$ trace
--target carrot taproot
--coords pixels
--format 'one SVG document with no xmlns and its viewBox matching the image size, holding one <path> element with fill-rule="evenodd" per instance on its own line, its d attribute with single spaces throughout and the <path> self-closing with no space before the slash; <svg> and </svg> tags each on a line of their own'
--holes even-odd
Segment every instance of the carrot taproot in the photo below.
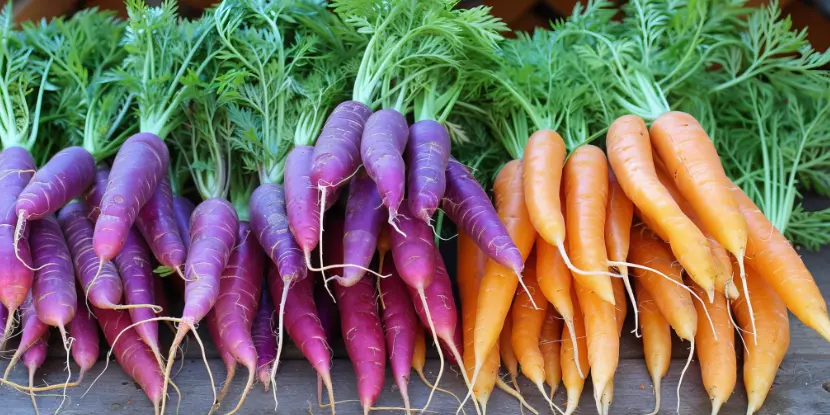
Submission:
<svg viewBox="0 0 830 415">
<path fill-rule="evenodd" d="M 634 307 L 634 321 L 635 329 L 638 325 L 638 312 L 632 287 L 629 277 L 628 265 L 624 264 L 627 259 L 630 243 L 630 234 L 633 217 L 634 207 L 632 202 L 625 194 L 612 170 L 608 168 L 608 196 L 606 208 L 606 215 L 604 233 L 608 259 L 619 264 L 615 266 L 622 277 L 621 281 L 614 278 L 613 282 L 622 282 L 627 293 Z M 619 301 L 616 284 L 614 287 L 615 301 Z"/>
<path fill-rule="evenodd" d="M 577 272 L 572 273 L 577 284 L 593 292 L 601 299 L 613 305 L 615 301 L 609 275 L 596 275 L 608 272 L 609 261 L 606 249 L 605 236 L 606 205 L 608 197 L 608 184 L 607 161 L 603 152 L 597 146 L 585 145 L 576 149 L 565 164 L 563 175 L 563 192 L 565 199 L 565 220 L 569 254 L 575 267 L 594 275 L 587 275 Z"/>
<path fill-rule="evenodd" d="M 748 240 L 746 256 L 747 265 L 774 290 L 792 313 L 807 326 L 818 332 L 821 336 L 830 342 L 830 319 L 827 312 L 827 305 L 810 272 L 788 240 L 779 232 L 741 189 L 734 185 L 732 191 L 738 205 L 748 224 Z"/>
<path fill-rule="evenodd" d="M 512 307 L 506 317 L 504 323 L 499 339 L 498 348 L 501 362 L 509 374 L 511 382 L 514 388 L 519 389 L 517 380 L 518 376 L 518 359 L 512 344 L 513 321 L 512 314 Z"/>
<path fill-rule="evenodd" d="M 622 188 L 627 196 L 642 213 L 658 222 L 661 228 L 665 231 L 673 253 L 695 281 L 705 289 L 710 299 L 714 297 L 714 265 L 706 238 L 698 228 L 685 216 L 680 208 L 657 178 L 648 131 L 643 120 L 635 115 L 627 115 L 617 119 L 610 127 L 606 137 L 606 146 L 610 164 Z"/>
<path fill-rule="evenodd" d="M 544 365 L 545 381 L 550 388 L 549 396 L 552 398 L 558 388 L 562 378 L 562 374 L 560 358 L 561 347 L 562 323 L 561 318 L 554 308 L 549 306 L 546 311 L 545 319 L 542 325 L 539 342 L 539 346 L 543 359 Z"/>
<path fill-rule="evenodd" d="M 653 415 L 659 412 L 661 400 L 661 380 L 667 374 L 671 361 L 671 327 L 657 307 L 652 296 L 638 279 L 635 283 L 637 295 L 637 304 L 640 316 L 640 328 L 642 335 L 645 363 L 652 380 L 655 398 L 655 409 L 648 415 Z"/>
<path fill-rule="evenodd" d="M 746 268 L 747 293 L 739 286 L 740 297 L 731 304 L 739 326 L 744 331 L 749 330 L 751 324 L 746 298 L 752 297 L 754 301 L 755 324 L 758 342 L 746 342 L 745 346 L 743 371 L 748 403 L 746 414 L 751 415 L 760 409 L 772 387 L 777 371 L 785 356 L 790 343 L 790 328 L 785 304 L 782 299 L 765 280 L 762 273 L 751 265 Z"/>
<path fill-rule="evenodd" d="M 577 409 L 587 376 L 590 370 L 590 363 L 588 357 L 588 347 L 582 311 L 574 286 L 571 286 L 571 298 L 575 308 L 573 323 L 573 332 L 566 324 L 562 336 L 562 347 L 560 353 L 560 362 L 562 369 L 562 379 L 567 392 L 567 400 L 566 415 L 572 414 Z M 572 338 L 577 340 L 572 343 Z"/>
<path fill-rule="evenodd" d="M 591 367 L 595 401 L 599 413 L 604 413 L 602 407 L 602 396 L 609 384 L 613 382 L 613 377 L 619 361 L 619 338 L 614 305 L 603 299 L 598 295 L 577 283 L 575 289 L 582 310 L 587 338 L 587 346 L 588 360 Z"/>
<path fill-rule="evenodd" d="M 614 292 L 615 302 L 614 309 L 618 335 L 622 335 L 622 330 L 627 313 L 628 310 L 626 300 L 626 289 L 625 284 L 621 278 L 615 278 L 611 281 Z M 613 398 L 614 388 L 613 378 L 612 376 L 601 396 L 602 413 L 608 415 Z"/>
<path fill-rule="evenodd" d="M 737 364 L 735 350 L 734 328 L 729 313 L 727 299 L 718 295 L 712 303 L 695 303 L 698 316 L 698 327 L 695 340 L 697 347 L 697 354 L 700 365 L 703 384 L 712 404 L 711 414 L 714 415 L 718 413 L 721 407 L 730 397 L 735 387 L 737 372 Z M 712 318 L 717 335 L 705 326 L 706 310 Z M 704 291 L 697 285 L 692 283 L 688 285 L 701 296 Z"/>
</svg>

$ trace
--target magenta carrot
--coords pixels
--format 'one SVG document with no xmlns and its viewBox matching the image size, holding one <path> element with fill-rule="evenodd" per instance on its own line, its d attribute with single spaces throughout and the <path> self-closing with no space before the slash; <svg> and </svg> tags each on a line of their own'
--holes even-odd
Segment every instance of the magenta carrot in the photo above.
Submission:
<svg viewBox="0 0 830 415">
<path fill-rule="evenodd" d="M 80 368 L 78 383 L 82 380 L 84 376 L 96 363 L 99 355 L 99 348 L 100 342 L 98 332 L 98 326 L 93 317 L 84 305 L 81 298 L 79 298 L 76 315 L 69 324 L 68 328 L 70 336 L 75 339 L 71 350 L 73 359 Z"/>
<path fill-rule="evenodd" d="M 273 363 L 276 358 L 277 341 L 273 322 L 275 310 L 269 291 L 266 289 L 261 289 L 261 294 L 258 311 L 254 318 L 253 324 L 251 329 L 253 342 L 257 355 L 257 378 L 259 382 L 263 384 L 266 391 L 268 391 L 270 384 L 270 374 Z"/>
<path fill-rule="evenodd" d="M 310 146 L 296 146 L 287 156 L 285 164 L 285 182 L 284 187 L 289 228 L 302 251 L 307 261 L 310 261 L 310 253 L 318 246 L 320 235 L 320 208 L 317 190 L 313 185 L 310 177 L 312 166 L 312 156 L 314 148 Z"/>
<path fill-rule="evenodd" d="M 154 193 L 139 212 L 135 222 L 136 226 L 148 244 L 153 254 L 160 264 L 180 271 L 186 259 L 186 249 L 176 222 L 172 190 L 169 182 L 166 178 L 162 177 Z"/>
<path fill-rule="evenodd" d="M 347 266 L 342 269 L 342 275 L 337 280 L 341 285 L 348 286 L 354 285 L 366 273 L 364 269 L 368 267 L 376 250 L 378 237 L 382 226 L 387 215 L 386 210 L 382 205 L 382 201 L 375 182 L 362 170 L 350 181 L 344 226 L 343 243 L 343 263 L 358 265 L 363 268 Z"/>
<path fill-rule="evenodd" d="M 339 325 L 339 318 L 337 306 L 334 300 L 322 286 L 320 281 L 315 282 L 314 298 L 320 323 L 323 328 L 328 342 L 332 343 L 335 339 Z"/>
<path fill-rule="evenodd" d="M 168 149 L 160 137 L 151 133 L 138 133 L 126 140 L 118 151 L 111 170 L 108 183 L 100 205 L 101 211 L 95 226 L 93 244 L 95 255 L 102 261 L 111 261 L 120 250 L 139 212 L 151 198 L 168 169 L 169 157 Z"/>
<path fill-rule="evenodd" d="M 420 120 L 409 127 L 409 139 L 406 146 L 407 192 L 410 211 L 418 218 L 429 223 L 444 195 L 446 188 L 446 172 L 450 154 L 450 139 L 447 129 L 438 122 L 431 120 Z"/>
<path fill-rule="evenodd" d="M 215 310 L 211 310 L 204 319 L 207 321 L 208 331 L 210 336 L 216 347 L 221 359 L 225 365 L 226 373 L 226 377 L 222 388 L 218 394 L 216 400 L 213 405 L 212 411 L 218 409 L 221 404 L 231 385 L 236 370 L 237 360 L 229 350 L 230 345 L 226 342 L 222 340 L 221 332 Z"/>
<path fill-rule="evenodd" d="M 382 314 L 388 355 L 393 377 L 400 391 L 407 413 L 409 412 L 410 406 L 408 391 L 408 383 L 412 365 L 418 321 L 410 296 L 406 286 L 398 274 L 390 257 L 389 258 L 384 263 L 382 274 L 390 276 L 380 279 L 380 290 L 381 302 L 384 306 L 382 310 Z"/>
<path fill-rule="evenodd" d="M 250 226 L 247 221 L 239 221 L 236 238 L 238 242 L 231 254 L 227 265 L 221 275 L 219 286 L 220 294 L 213 309 L 219 326 L 221 340 L 228 345 L 228 350 L 249 372 L 249 378 L 238 404 L 232 412 L 238 412 L 256 378 L 258 362 L 251 331 L 260 298 L 265 263 L 261 248 L 255 237 L 251 235 Z"/>
<path fill-rule="evenodd" d="M 33 301 L 32 296 L 28 295 L 20 308 L 22 330 L 18 347 L 14 354 L 10 360 L 3 375 L 3 380 L 6 380 L 17 362 L 28 349 L 37 343 L 39 339 L 48 333 L 49 326 L 40 321 L 37 316 Z"/>
<path fill-rule="evenodd" d="M 449 159 L 446 174 L 447 186 L 443 201 L 443 209 L 446 214 L 465 234 L 470 235 L 478 246 L 490 258 L 500 265 L 520 274 L 524 267 L 524 260 L 521 253 L 511 238 L 489 198 L 484 190 L 466 168 L 453 158 Z"/>
<path fill-rule="evenodd" d="M 38 341 L 24 353 L 22 360 L 25 366 L 28 370 L 29 387 L 34 388 L 34 376 L 36 372 L 44 363 L 47 357 L 48 341 L 49 334 L 48 332 L 43 336 Z M 34 392 L 29 391 L 35 413 L 39 413 Z"/>
<path fill-rule="evenodd" d="M 406 168 L 403 158 L 403 153 L 406 147 L 409 136 L 409 131 L 406 119 L 401 113 L 393 109 L 385 109 L 373 113 L 366 122 L 362 135 L 360 151 L 363 164 L 368 174 L 376 183 L 381 199 L 388 210 L 389 223 L 395 227 L 399 209 L 404 197 Z"/>
<path fill-rule="evenodd" d="M 63 234 L 54 215 L 49 215 L 39 220 L 32 222 L 30 240 L 33 262 L 36 271 L 32 288 L 32 294 L 35 309 L 40 320 L 47 325 L 59 328 L 65 345 L 67 341 L 66 327 L 74 319 L 77 309 L 77 296 L 74 271 L 70 252 Z"/>
<path fill-rule="evenodd" d="M 20 147 L 10 147 L 3 150 L 0 154 L 0 217 L 0 263 L 4 264 L 0 269 L 0 302 L 6 306 L 9 315 L 0 342 L 0 350 L 4 349 L 5 344 L 10 335 L 14 319 L 13 314 L 24 301 L 31 288 L 34 274 L 30 268 L 31 260 L 31 254 L 29 250 L 28 232 L 24 230 L 20 238 L 15 238 L 15 228 L 17 220 L 15 209 L 18 197 L 31 178 L 35 170 L 34 161 L 28 151 Z"/>
<path fill-rule="evenodd" d="M 306 265 L 303 260 L 303 254 L 295 239 L 289 231 L 289 222 L 286 211 L 286 194 L 282 185 L 274 184 L 262 184 L 252 193 L 249 204 L 252 232 L 256 237 L 267 255 L 277 265 L 280 275 L 285 279 L 301 279 L 306 277 L 307 271 Z"/>
<path fill-rule="evenodd" d="M 115 354 L 116 360 L 123 370 L 140 385 L 153 404 L 156 414 L 159 414 L 159 403 L 162 399 L 163 393 L 163 379 L 161 370 L 151 350 L 141 339 L 133 328 L 130 328 L 131 322 L 129 314 L 122 310 L 110 310 L 93 308 L 93 312 L 97 318 L 108 344 L 112 347 L 111 352 Z"/>
<path fill-rule="evenodd" d="M 84 201 L 88 211 L 89 220 L 96 222 L 100 214 L 100 205 L 109 179 L 110 169 L 106 163 L 100 163 L 97 167 L 96 173 L 92 184 L 84 195 Z"/>
</svg>

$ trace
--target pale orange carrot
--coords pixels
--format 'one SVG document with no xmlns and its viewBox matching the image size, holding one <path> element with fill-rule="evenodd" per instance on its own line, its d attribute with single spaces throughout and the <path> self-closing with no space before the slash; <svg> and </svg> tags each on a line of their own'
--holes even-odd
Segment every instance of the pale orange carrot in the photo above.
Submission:
<svg viewBox="0 0 830 415">
<path fill-rule="evenodd" d="M 622 279 L 616 278 L 611 280 L 614 291 L 615 301 L 615 306 L 614 304 L 616 322 L 617 322 L 618 335 L 622 335 L 622 330 L 628 310 L 626 299 L 625 287 Z"/>
<path fill-rule="evenodd" d="M 680 208 L 657 178 L 653 159 L 649 134 L 644 121 L 640 118 L 630 114 L 617 119 L 611 126 L 606 136 L 606 144 L 610 164 L 624 192 L 643 214 L 659 223 L 659 228 L 664 231 L 674 254 L 693 279 L 705 289 L 710 299 L 714 296 L 715 269 L 707 240 L 700 230 L 685 216 Z"/>
<path fill-rule="evenodd" d="M 698 316 L 698 327 L 696 336 L 697 354 L 700 364 L 703 383 L 712 405 L 711 415 L 717 414 L 720 408 L 730 397 L 736 384 L 737 368 L 735 349 L 734 327 L 729 314 L 727 299 L 718 295 L 712 303 L 695 303 Z M 713 322 L 717 337 L 706 325 L 706 314 L 707 310 Z M 694 283 L 690 283 L 690 287 L 699 295 L 704 295 L 703 290 Z"/>
<path fill-rule="evenodd" d="M 518 372 L 518 359 L 515 353 L 512 343 L 513 320 L 512 315 L 512 308 L 506 317 L 501 333 L 498 346 L 501 362 L 509 374 L 512 384 L 516 390 L 520 390 L 517 382 Z"/>
<path fill-rule="evenodd" d="M 661 396 L 661 380 L 667 374 L 671 360 L 671 328 L 669 324 L 660 312 L 649 292 L 638 279 L 635 283 L 637 290 L 638 307 L 640 312 L 640 326 L 642 334 L 645 362 L 653 383 L 655 398 L 655 407 L 650 415 L 658 414 L 660 408 Z"/>
<path fill-rule="evenodd" d="M 575 267 L 594 275 L 587 275 L 577 272 L 572 273 L 577 284 L 589 290 L 606 302 L 614 304 L 613 290 L 609 275 L 599 275 L 608 272 L 608 257 L 606 252 L 605 233 L 606 205 L 608 197 L 608 182 L 607 161 L 603 152 L 597 146 L 583 145 L 573 152 L 566 163 L 563 174 L 563 182 L 565 203 L 568 252 Z"/>
<path fill-rule="evenodd" d="M 523 159 L 524 163 L 523 182 L 525 199 L 531 220 L 534 227 L 543 239 L 551 245 L 564 247 L 566 232 L 565 222 L 561 207 L 560 188 L 565 160 L 566 148 L 563 140 L 559 134 L 550 130 L 539 130 L 530 137 L 525 146 Z"/>
<path fill-rule="evenodd" d="M 571 291 L 571 296 L 575 309 L 573 325 L 574 329 L 573 333 L 565 326 L 562 336 L 563 340 L 560 355 L 560 360 L 562 371 L 562 379 L 567 392 L 567 406 L 565 414 L 571 414 L 577 409 L 584 386 L 585 380 L 590 370 L 590 364 L 588 358 L 588 350 L 585 326 L 579 301 L 573 285 Z M 577 342 L 571 342 L 572 337 Z M 579 366 L 583 371 L 578 370 Z"/>
<path fill-rule="evenodd" d="M 757 344 L 745 341 L 744 364 L 743 371 L 748 403 L 747 414 L 751 415 L 760 409 L 769 393 L 779 367 L 785 357 L 790 341 L 790 332 L 787 309 L 781 298 L 765 281 L 760 272 L 749 263 L 746 275 L 748 293 L 741 290 L 739 299 L 731 303 L 739 326 L 745 331 L 750 328 L 749 310 L 744 299 L 751 297 L 754 303 L 755 325 L 757 332 Z"/>
<path fill-rule="evenodd" d="M 632 303 L 636 304 L 632 287 L 629 278 L 629 272 L 626 264 L 630 243 L 630 235 L 634 209 L 633 203 L 625 194 L 612 170 L 608 168 L 609 182 L 609 191 L 606 209 L 605 240 L 608 259 L 619 264 L 615 266 L 619 271 L 627 293 Z M 635 328 L 638 327 L 638 311 L 636 306 L 634 308 Z M 615 299 L 619 297 L 615 291 Z"/>
<path fill-rule="evenodd" d="M 602 395 L 606 390 L 607 385 L 612 382 L 619 360 L 619 339 L 614 305 L 602 299 L 597 295 L 579 284 L 575 284 L 576 292 L 582 310 L 587 337 L 588 359 L 591 367 L 594 390 L 594 396 L 598 412 L 603 414 Z M 570 217 L 570 208 L 567 213 Z"/>
<path fill-rule="evenodd" d="M 733 185 L 732 191 L 741 212 L 744 216 L 748 225 L 748 240 L 746 256 L 746 262 L 780 297 L 792 313 L 807 326 L 817 331 L 821 336 L 830 342 L 830 318 L 828 318 L 827 305 L 810 272 L 789 242 L 767 219 L 764 215 L 739 187 Z"/>
<path fill-rule="evenodd" d="M 552 398 L 558 388 L 562 378 L 562 372 L 560 360 L 561 338 L 563 325 L 561 317 L 553 307 L 548 306 L 541 332 L 539 347 L 543 357 L 544 363 L 545 380 L 550 388 L 549 396 Z"/>
</svg>

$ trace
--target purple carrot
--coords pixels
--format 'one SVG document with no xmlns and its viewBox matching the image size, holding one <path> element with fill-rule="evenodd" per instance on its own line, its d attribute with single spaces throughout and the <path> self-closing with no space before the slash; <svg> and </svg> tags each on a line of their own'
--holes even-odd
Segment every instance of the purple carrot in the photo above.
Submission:
<svg viewBox="0 0 830 415">
<path fill-rule="evenodd" d="M 165 368 L 161 412 L 164 413 L 166 402 L 166 392 L 169 381 L 175 354 L 184 338 L 207 314 L 216 303 L 219 293 L 219 280 L 229 260 L 233 249 L 237 242 L 238 216 L 232 204 L 226 200 L 218 198 L 212 198 L 204 201 L 197 206 L 191 218 L 191 246 L 185 266 L 185 290 L 184 307 L 180 324 L 168 355 L 167 364 Z M 194 332 L 198 339 L 198 334 Z"/>
<path fill-rule="evenodd" d="M 352 180 L 349 186 L 349 195 L 346 207 L 343 241 L 343 259 L 345 264 L 353 264 L 361 267 L 348 266 L 343 268 L 342 275 L 338 280 L 341 285 L 350 286 L 358 282 L 366 272 L 365 268 L 369 266 L 376 249 L 378 236 L 387 214 L 383 206 L 377 187 L 374 182 L 365 172 L 361 171 Z"/>
<path fill-rule="evenodd" d="M 304 279 L 307 274 L 307 270 L 302 251 L 289 230 L 289 223 L 286 211 L 285 191 L 282 185 L 276 184 L 262 184 L 252 193 L 249 204 L 252 231 L 270 259 L 277 265 L 280 274 L 284 280 L 295 280 Z"/>
<path fill-rule="evenodd" d="M 450 139 L 447 129 L 438 122 L 430 120 L 422 120 L 412 125 L 409 130 L 409 139 L 407 143 L 406 152 L 408 202 L 410 210 L 416 217 L 429 224 L 446 191 L 446 171 L 450 153 Z"/>
<path fill-rule="evenodd" d="M 361 139 L 361 159 L 368 175 L 375 181 L 381 198 L 388 211 L 389 223 L 395 226 L 401 204 L 404 197 L 406 168 L 403 158 L 403 153 L 407 145 L 409 131 L 406 119 L 401 113 L 395 110 L 387 109 L 373 113 L 366 122 Z"/>
<path fill-rule="evenodd" d="M 432 283 L 435 267 L 435 259 L 433 253 L 435 247 L 433 235 L 430 227 L 424 222 L 416 218 L 409 210 L 408 206 L 404 205 L 401 209 L 401 215 L 398 225 L 402 232 L 389 231 L 393 259 L 400 276 L 407 285 L 417 291 L 424 291 Z"/>
<path fill-rule="evenodd" d="M 78 306 L 78 311 L 68 327 L 70 336 L 75 339 L 72 349 L 72 355 L 73 359 L 80 368 L 78 383 L 80 383 L 84 376 L 96 363 L 99 355 L 99 343 L 98 326 L 90 312 L 79 301 Z"/>
<path fill-rule="evenodd" d="M 335 190 L 345 184 L 347 178 L 354 174 L 361 162 L 360 142 L 364 127 L 372 111 L 365 105 L 356 101 L 345 101 L 335 108 L 326 121 L 318 138 L 312 155 L 311 182 L 318 190 L 327 190 L 331 198 Z M 325 197 L 327 206 L 329 199 Z"/>
<path fill-rule="evenodd" d="M 318 246 L 320 235 L 320 207 L 316 189 L 313 185 L 310 177 L 311 171 L 312 155 L 314 148 L 310 146 L 296 146 L 286 158 L 285 171 L 289 173 L 285 175 L 285 196 L 289 227 L 295 239 L 302 250 L 306 259 L 310 263 L 310 253 Z"/>
<path fill-rule="evenodd" d="M 109 310 L 93 308 L 94 313 L 100 325 L 106 339 L 111 348 L 110 353 L 114 353 L 118 363 L 125 372 L 140 385 L 153 404 L 156 414 L 160 413 L 158 407 L 163 395 L 162 376 L 160 368 L 148 346 L 143 342 L 134 329 L 130 327 L 131 321 L 129 314 L 122 310 Z"/>
<path fill-rule="evenodd" d="M 15 210 L 18 197 L 32 177 L 35 170 L 34 160 L 27 150 L 19 147 L 10 147 L 0 152 L 0 212 L 0 302 L 6 306 L 9 315 L 13 316 L 15 312 L 24 301 L 31 288 L 34 274 L 30 266 L 31 262 L 31 254 L 29 248 L 28 231 L 24 230 L 20 238 L 15 238 L 15 229 L 17 221 Z M 4 349 L 5 343 L 10 336 L 14 318 L 9 317 L 7 321 L 0 342 L 0 350 Z M 16 239 L 20 240 L 15 244 Z"/>
<path fill-rule="evenodd" d="M 95 255 L 103 261 L 111 261 L 120 250 L 129 231 L 132 227 L 139 212 L 153 195 L 160 182 L 168 170 L 169 156 L 167 147 L 159 137 L 151 133 L 138 133 L 126 140 L 117 153 L 101 203 L 101 213 L 96 223 L 93 243 Z"/>
<path fill-rule="evenodd" d="M 180 271 L 186 259 L 186 249 L 174 215 L 174 205 L 172 191 L 169 181 L 163 176 L 153 195 L 141 209 L 136 218 L 136 226 L 147 242 L 154 256 L 161 265 Z"/>
<path fill-rule="evenodd" d="M 65 235 L 72 257 L 76 277 L 82 288 L 89 303 L 99 308 L 121 308 L 123 289 L 121 279 L 114 265 L 109 262 L 101 264 L 92 249 L 93 239 L 93 225 L 87 216 L 87 210 L 81 202 L 72 202 L 65 207 L 58 213 L 58 221 Z"/>
<path fill-rule="evenodd" d="M 25 352 L 37 342 L 42 337 L 47 334 L 49 330 L 49 326 L 40 321 L 36 313 L 31 293 L 20 307 L 21 321 L 22 328 L 21 332 L 20 342 L 16 351 L 10 360 L 3 376 L 3 380 L 6 380 L 17 362 Z"/>
<path fill-rule="evenodd" d="M 356 284 L 350 287 L 344 287 L 335 283 L 335 292 L 341 318 L 341 329 L 348 354 L 357 376 L 358 384 L 358 395 L 366 415 L 382 392 L 385 374 L 386 358 L 386 349 L 384 335 L 377 308 L 375 285 L 375 277 L 370 275 L 364 277 Z"/>
<path fill-rule="evenodd" d="M 228 349 L 229 346 L 226 342 L 222 341 L 217 318 L 216 319 L 215 310 L 211 310 L 205 318 L 207 322 L 209 334 L 215 345 L 225 366 L 226 372 L 226 377 L 222 388 L 217 396 L 216 400 L 213 405 L 213 410 L 217 410 L 228 391 L 235 373 L 236 367 L 236 359 Z"/>
<path fill-rule="evenodd" d="M 97 167 L 96 173 L 92 184 L 85 194 L 84 198 L 85 204 L 88 210 L 88 216 L 92 222 L 96 222 L 100 214 L 100 207 L 107 184 L 109 180 L 110 169 L 108 165 L 104 163 L 100 163 Z"/>
<path fill-rule="evenodd" d="M 271 296 L 268 289 L 262 289 L 259 308 L 253 322 L 252 330 L 252 336 L 255 348 L 257 353 L 258 381 L 263 383 L 265 390 L 268 391 L 270 384 L 270 374 L 272 366 L 276 358 L 277 340 L 273 326 L 273 320 L 275 311 Z"/>
<path fill-rule="evenodd" d="M 8 317 L 8 309 L 1 302 L 0 304 L 0 327 L 5 327 Z"/>
<path fill-rule="evenodd" d="M 195 205 L 188 199 L 181 196 L 175 196 L 173 201 L 174 217 L 181 238 L 186 250 L 189 250 L 190 244 L 190 219 L 195 208 Z"/>
<path fill-rule="evenodd" d="M 88 151 L 81 147 L 73 146 L 64 149 L 55 154 L 52 158 L 35 173 L 31 180 L 21 193 L 16 204 L 16 210 L 19 221 L 38 220 L 54 213 L 72 200 L 80 196 L 93 182 L 96 172 L 95 161 Z"/>
<path fill-rule="evenodd" d="M 125 304 L 132 305 L 150 304 L 157 305 L 153 280 L 157 278 L 153 273 L 149 249 L 137 230 L 133 228 L 128 234 L 122 249 L 116 256 L 114 260 L 122 280 Z M 156 316 L 154 310 L 147 308 L 135 308 L 128 310 L 133 323 L 146 322 L 134 327 L 137 334 L 150 348 L 161 365 L 161 356 L 159 351 L 158 322 L 153 320 Z"/>
<path fill-rule="evenodd" d="M 409 412 L 410 405 L 408 393 L 408 383 L 412 365 L 418 321 L 409 293 L 405 284 L 398 274 L 391 259 L 384 261 L 382 273 L 389 276 L 380 280 L 380 293 L 383 309 L 382 314 L 385 332 L 386 344 L 393 376 L 400 391 L 407 413 Z"/>
<path fill-rule="evenodd" d="M 37 340 L 35 344 L 30 347 L 23 355 L 22 360 L 28 371 L 29 389 L 34 388 L 34 376 L 36 372 L 44 363 L 47 357 L 49 332 L 47 331 L 42 337 Z M 30 390 L 30 395 L 35 413 L 39 413 L 34 392 Z"/>
<path fill-rule="evenodd" d="M 77 296 L 74 271 L 71 255 L 64 236 L 55 216 L 51 214 L 41 219 L 32 222 L 30 240 L 32 251 L 33 263 L 36 269 L 32 291 L 35 309 L 40 320 L 47 325 L 58 328 L 65 345 L 67 341 L 66 328 L 77 312 Z"/>
<path fill-rule="evenodd" d="M 248 381 L 237 406 L 232 412 L 237 412 L 256 379 L 257 367 L 257 356 L 252 337 L 251 328 L 257 311 L 260 298 L 264 267 L 264 258 L 261 247 L 251 232 L 250 225 L 245 221 L 239 221 L 237 235 L 238 244 L 234 248 L 227 264 L 221 276 L 219 285 L 220 293 L 214 308 L 220 333 L 221 341 L 228 345 L 228 351 L 232 353 L 236 360 L 248 369 L 249 373 Z"/>
<path fill-rule="evenodd" d="M 520 275 L 524 267 L 522 255 L 514 243 L 497 213 L 485 191 L 465 167 L 451 157 L 446 172 L 447 187 L 443 201 L 443 209 L 446 215 L 466 234 L 472 237 L 479 248 L 486 253 L 490 259 Z"/>
<path fill-rule="evenodd" d="M 327 342 L 332 343 L 335 339 L 336 334 L 339 323 L 339 317 L 336 304 L 333 299 L 321 285 L 321 282 L 315 281 L 314 299 L 320 323 L 324 330 L 326 336 Z"/>
</svg>

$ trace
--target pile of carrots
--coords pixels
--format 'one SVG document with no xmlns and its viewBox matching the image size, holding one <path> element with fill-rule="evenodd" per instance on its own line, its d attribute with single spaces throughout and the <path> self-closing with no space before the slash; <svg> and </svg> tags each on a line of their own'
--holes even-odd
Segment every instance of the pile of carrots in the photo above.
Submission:
<svg viewBox="0 0 830 415">
<path fill-rule="evenodd" d="M 515 380 L 517 364 L 545 397 L 544 383 L 554 392 L 562 380 L 569 396 L 565 413 L 573 413 L 590 372 L 598 413 L 607 414 L 613 397 L 613 380 L 619 358 L 619 338 L 627 311 L 626 290 L 634 304 L 637 337 L 642 336 L 648 370 L 654 384 L 657 413 L 660 405 L 660 380 L 667 372 L 671 358 L 671 328 L 683 341 L 689 341 L 701 367 L 703 382 L 715 414 L 731 395 L 736 383 L 735 329 L 744 344 L 744 380 L 748 398 L 747 413 L 754 413 L 762 406 L 789 345 L 788 308 L 807 325 L 830 341 L 830 326 L 825 303 L 813 279 L 795 250 L 723 171 L 717 153 L 703 128 L 691 115 L 673 111 L 660 116 L 649 129 L 641 118 L 627 114 L 611 124 L 606 139 L 607 155 L 591 144 L 578 147 L 566 158 L 565 143 L 557 133 L 547 130 L 534 132 L 524 149 L 524 159 L 510 161 L 499 173 L 494 187 L 496 208 L 526 262 L 523 277 L 527 290 L 521 290 L 513 273 L 492 261 L 483 262 L 482 254 L 466 235 L 459 235 L 458 281 L 461 288 L 466 370 L 474 384 L 472 395 L 485 408 L 497 374 L 499 356 Z"/>
</svg>

